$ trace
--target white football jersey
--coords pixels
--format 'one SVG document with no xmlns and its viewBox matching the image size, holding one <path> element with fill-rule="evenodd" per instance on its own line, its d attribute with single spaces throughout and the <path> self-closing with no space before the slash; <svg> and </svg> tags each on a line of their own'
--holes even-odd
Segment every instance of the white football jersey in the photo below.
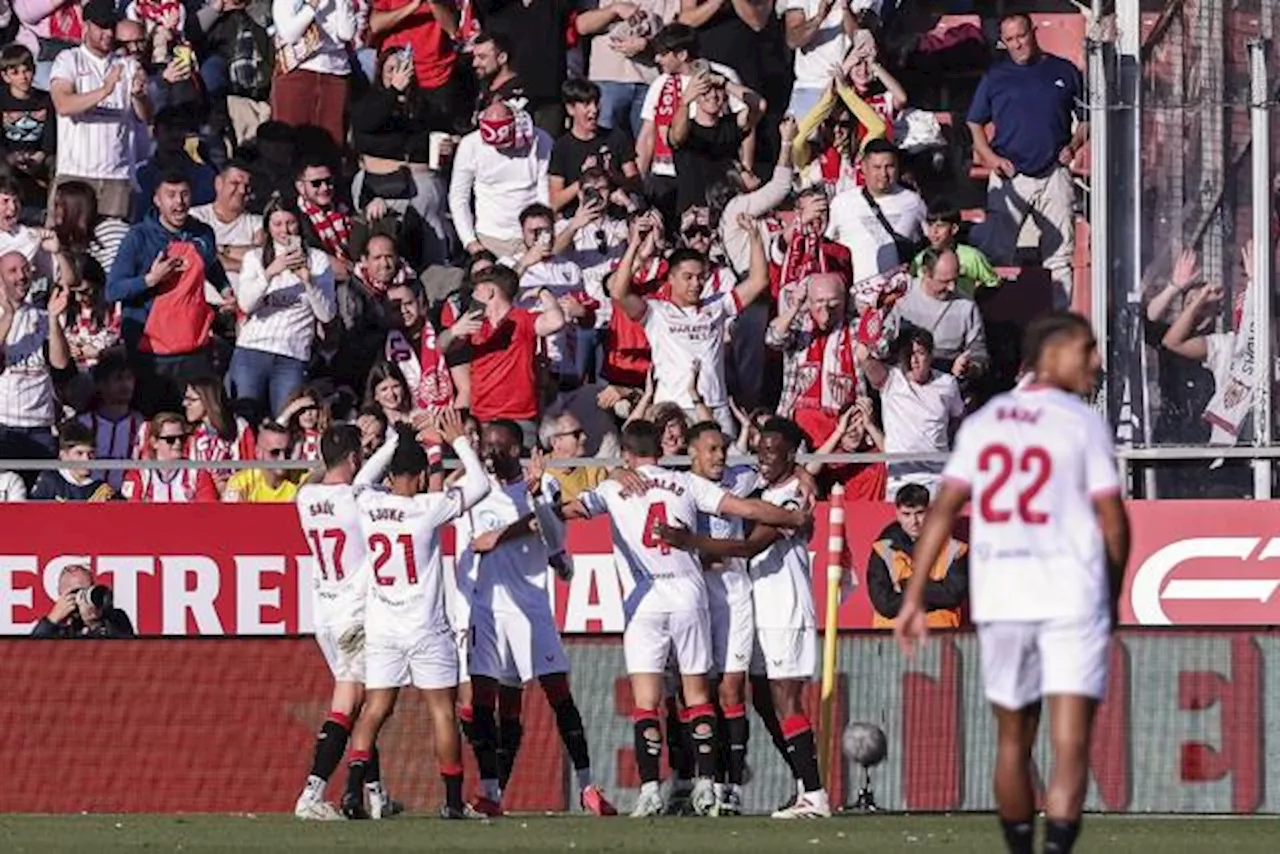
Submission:
<svg viewBox="0 0 1280 854">
<path fill-rule="evenodd" d="M 314 622 L 316 629 L 342 626 L 364 620 L 367 585 L 366 548 L 356 496 L 367 488 L 348 484 L 307 483 L 299 488 L 295 501 L 304 537 L 313 558 L 312 586 Z"/>
<path fill-rule="evenodd" d="M 751 560 L 749 565 L 757 629 L 802 629 L 816 626 L 808 536 L 805 531 L 786 532 L 766 550 Z M 798 510 L 805 504 L 805 498 L 799 480 L 794 477 L 776 486 L 765 487 L 759 497 L 764 501 L 787 509 Z"/>
<path fill-rule="evenodd" d="M 440 533 L 443 526 L 456 519 L 462 512 L 462 492 L 453 487 L 444 492 L 404 497 L 383 489 L 366 490 L 357 497 L 362 529 L 368 553 L 369 576 L 366 612 L 366 638 L 411 644 L 429 635 L 452 632 L 446 595 L 448 587 L 444 578 Z"/>
<path fill-rule="evenodd" d="M 724 335 L 727 324 L 740 312 L 735 293 L 729 293 L 703 300 L 697 307 L 685 309 L 665 300 L 647 300 L 647 309 L 642 322 L 651 349 L 655 374 L 660 380 L 654 403 L 673 401 L 685 409 L 694 409 L 688 389 L 692 375 L 692 364 L 696 359 L 700 364 L 699 391 L 707 406 L 713 409 L 728 403 L 724 371 Z"/>
<path fill-rule="evenodd" d="M 488 553 L 477 555 L 470 549 L 470 542 L 476 535 L 505 527 L 534 512 L 533 502 L 523 480 L 504 485 L 495 478 L 491 478 L 492 488 L 487 497 L 457 519 L 456 526 L 459 583 L 471 585 L 467 595 L 472 608 L 485 608 L 500 612 L 515 612 L 530 616 L 551 614 L 548 594 L 548 551 L 540 535 L 526 536 L 502 544 Z"/>
<path fill-rule="evenodd" d="M 1104 545 L 1092 499 L 1120 489 L 1111 432 L 1103 418 L 1076 396 L 1055 388 L 1031 385 L 996 397 L 963 423 L 943 477 L 971 490 L 970 555 L 970 602 L 973 621 L 1036 621 L 1056 618 L 1093 616 L 1109 608 L 1110 597 Z"/>
<path fill-rule="evenodd" d="M 590 516 L 609 514 L 616 564 L 620 572 L 629 573 L 637 585 L 625 605 L 628 617 L 637 613 L 667 613 L 708 608 L 707 592 L 700 560 L 693 553 L 670 547 L 653 536 L 653 526 L 659 522 L 668 526 L 696 529 L 698 512 L 716 514 L 726 493 L 722 488 L 702 478 L 683 472 L 674 472 L 655 465 L 645 465 L 636 470 L 653 484 L 644 494 L 623 498 L 619 483 L 608 481 L 580 495 L 579 500 Z"/>
<path fill-rule="evenodd" d="M 752 586 L 745 558 L 729 558 L 722 561 L 722 569 L 705 571 L 705 579 L 712 606 L 736 604 L 750 599 L 752 595 Z M 744 521 L 738 517 L 699 513 L 697 529 L 699 533 L 723 540 L 745 540 Z M 743 498 L 749 497 L 757 488 L 758 474 L 752 466 L 739 465 L 726 468 L 719 484 L 730 493 Z"/>
</svg>

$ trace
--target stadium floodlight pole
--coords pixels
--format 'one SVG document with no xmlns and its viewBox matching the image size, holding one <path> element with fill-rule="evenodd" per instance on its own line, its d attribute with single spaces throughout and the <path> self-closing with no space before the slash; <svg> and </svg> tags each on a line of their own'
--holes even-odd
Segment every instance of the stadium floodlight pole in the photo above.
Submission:
<svg viewBox="0 0 1280 854">
<path fill-rule="evenodd" d="M 826 569 L 826 599 L 819 727 L 819 735 L 822 740 L 821 765 L 824 775 L 824 784 L 828 792 L 834 792 L 835 770 L 839 754 L 834 712 L 838 651 L 839 610 L 841 583 L 843 579 L 844 527 L 844 487 L 837 483 L 831 489 L 828 531 L 828 545 Z"/>
<path fill-rule="evenodd" d="M 1271 333 L 1273 301 L 1271 269 L 1272 263 L 1270 169 L 1271 154 L 1267 54 L 1271 42 L 1265 37 L 1249 40 L 1251 141 L 1252 225 L 1253 254 L 1247 294 L 1247 312 L 1253 321 L 1244 327 L 1253 329 L 1253 400 L 1254 446 L 1263 448 L 1271 444 L 1273 418 L 1271 385 L 1274 380 Z M 1272 462 L 1259 458 L 1253 464 L 1255 498 L 1265 500 L 1272 497 Z"/>
</svg>

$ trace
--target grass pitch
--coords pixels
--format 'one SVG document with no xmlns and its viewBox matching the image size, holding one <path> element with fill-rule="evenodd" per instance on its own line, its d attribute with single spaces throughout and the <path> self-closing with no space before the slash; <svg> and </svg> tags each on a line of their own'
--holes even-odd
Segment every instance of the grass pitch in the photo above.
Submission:
<svg viewBox="0 0 1280 854">
<path fill-rule="evenodd" d="M 0 816 L 0 851 L 9 852 L 232 852 L 247 851 L 292 852 L 419 851 L 444 852 L 642 852 L 646 854 L 702 854 L 844 850 L 892 854 L 896 852 L 944 851 L 950 854 L 987 854 L 1004 850 L 995 819 L 989 815 L 836 817 L 828 821 L 784 822 L 755 817 L 715 819 L 598 819 L 552 816 L 510 816 L 490 822 L 448 822 L 422 817 L 402 817 L 382 822 L 308 824 L 287 816 L 159 816 L 155 815 L 87 816 L 4 816 Z M 1201 854 L 1215 850 L 1237 854 L 1272 854 L 1280 849 L 1280 826 L 1274 818 L 1160 818 L 1088 817 L 1078 851 L 1094 854 L 1143 854 Z"/>
</svg>

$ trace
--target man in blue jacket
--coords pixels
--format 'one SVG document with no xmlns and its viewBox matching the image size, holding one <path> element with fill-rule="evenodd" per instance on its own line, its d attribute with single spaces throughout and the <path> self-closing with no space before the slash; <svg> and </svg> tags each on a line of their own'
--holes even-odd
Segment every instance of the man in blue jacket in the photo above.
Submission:
<svg viewBox="0 0 1280 854">
<path fill-rule="evenodd" d="M 217 257 L 215 234 L 209 226 L 188 216 L 191 200 L 189 180 L 182 173 L 165 173 L 152 196 L 156 211 L 131 228 L 121 245 L 108 277 L 106 296 L 109 301 L 122 303 L 122 333 L 144 389 L 142 398 L 154 407 L 177 408 L 185 380 L 213 373 L 210 355 L 210 332 L 215 315 L 212 305 L 221 305 L 228 281 Z"/>
</svg>

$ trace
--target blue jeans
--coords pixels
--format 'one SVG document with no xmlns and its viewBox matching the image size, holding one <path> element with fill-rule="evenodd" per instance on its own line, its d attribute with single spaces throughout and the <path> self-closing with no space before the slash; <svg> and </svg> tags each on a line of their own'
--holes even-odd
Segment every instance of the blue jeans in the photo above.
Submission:
<svg viewBox="0 0 1280 854">
<path fill-rule="evenodd" d="M 628 126 L 633 139 L 638 138 L 642 122 L 641 117 L 641 110 L 648 88 L 648 84 L 604 81 L 594 81 L 601 90 L 601 97 L 599 107 L 599 127 L 610 130 Z"/>
<path fill-rule="evenodd" d="M 306 365 L 304 361 L 281 355 L 245 348 L 237 347 L 233 352 L 226 376 L 226 387 L 229 395 L 242 401 L 253 400 L 259 407 L 270 405 L 270 412 L 265 416 L 273 418 L 283 409 L 291 395 L 304 384 Z"/>
<path fill-rule="evenodd" d="M 797 86 L 792 91 L 787 113 L 795 117 L 797 121 L 802 120 L 818 103 L 825 93 L 825 89 L 808 89 Z"/>
</svg>

